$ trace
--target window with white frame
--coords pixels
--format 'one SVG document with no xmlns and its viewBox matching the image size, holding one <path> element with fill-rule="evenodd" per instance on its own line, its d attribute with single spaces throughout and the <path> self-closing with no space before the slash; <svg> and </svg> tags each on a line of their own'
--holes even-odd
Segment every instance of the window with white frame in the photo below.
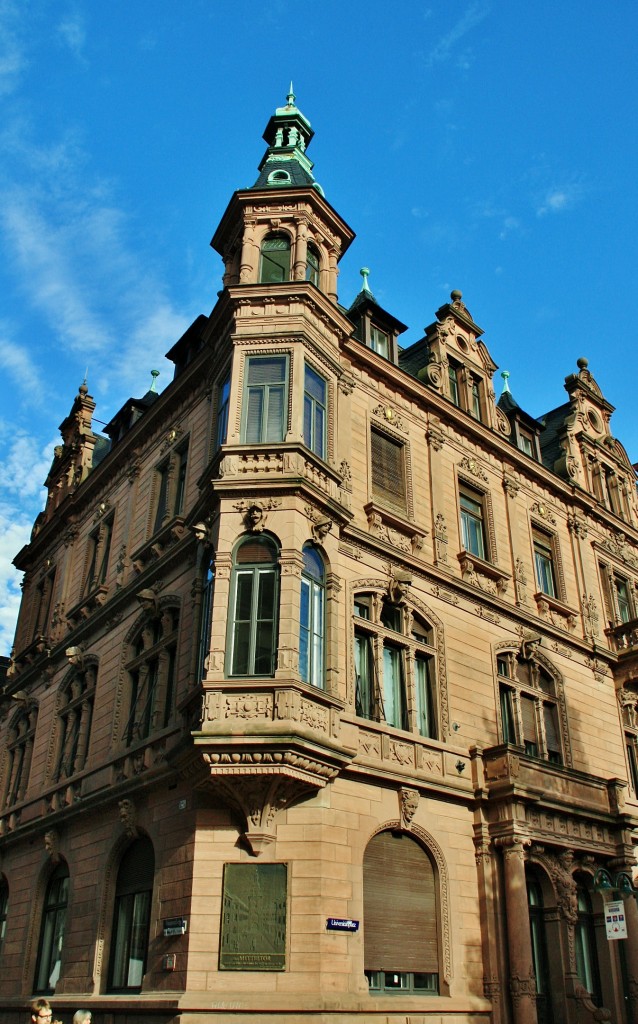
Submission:
<svg viewBox="0 0 638 1024">
<path fill-rule="evenodd" d="M 279 580 L 278 549 L 272 539 L 261 534 L 249 536 L 241 540 L 235 550 L 231 587 L 228 629 L 227 672 L 228 676 L 273 676 L 275 669 L 278 620 Z"/>
<path fill-rule="evenodd" d="M 274 233 L 267 236 L 262 243 L 260 257 L 260 283 L 278 283 L 290 280 L 291 260 L 291 251 L 290 238 L 284 233 Z"/>
<path fill-rule="evenodd" d="M 327 381 L 306 363 L 304 371 L 304 444 L 320 458 L 326 459 L 327 404 Z"/>
<path fill-rule="evenodd" d="M 271 355 L 269 356 L 249 356 L 246 361 L 243 402 L 243 424 L 242 439 L 244 443 L 283 442 L 287 428 L 287 397 L 288 359 L 286 355 Z"/>
<path fill-rule="evenodd" d="M 465 483 L 461 483 L 459 489 L 461 540 L 463 550 L 485 561 L 489 560 L 488 537 L 486 526 L 486 507 L 484 494 L 472 488 Z"/>
<path fill-rule="evenodd" d="M 300 627 L 300 673 L 303 681 L 319 688 L 325 688 L 325 569 L 323 558 L 313 545 L 305 544 L 303 550 L 303 567 L 301 581 Z"/>
<path fill-rule="evenodd" d="M 504 651 L 497 656 L 497 666 L 501 741 L 523 747 L 527 755 L 541 758 L 556 764 L 563 764 L 565 759 L 556 681 L 546 668 L 535 660 L 523 658 L 515 651 Z"/>
<path fill-rule="evenodd" d="M 362 717 L 433 738 L 438 736 L 436 697 L 436 663 L 433 629 L 424 617 L 405 606 L 392 603 L 386 595 L 362 592 L 355 595 L 353 608 L 355 693 L 355 713 Z"/>
<path fill-rule="evenodd" d="M 557 575 L 556 571 L 554 541 L 552 536 L 533 526 L 532 535 L 535 573 L 538 590 L 541 593 L 554 598 L 558 597 Z"/>
</svg>

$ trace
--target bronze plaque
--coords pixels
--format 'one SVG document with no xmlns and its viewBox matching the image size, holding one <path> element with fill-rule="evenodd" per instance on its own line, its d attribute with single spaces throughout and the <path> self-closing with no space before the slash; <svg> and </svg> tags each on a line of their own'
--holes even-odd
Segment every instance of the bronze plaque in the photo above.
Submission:
<svg viewBox="0 0 638 1024">
<path fill-rule="evenodd" d="M 287 907 L 287 869 L 284 863 L 264 864 L 226 864 L 224 869 L 223 900 L 219 970 L 277 971 L 285 969 L 286 921 Z"/>
</svg>

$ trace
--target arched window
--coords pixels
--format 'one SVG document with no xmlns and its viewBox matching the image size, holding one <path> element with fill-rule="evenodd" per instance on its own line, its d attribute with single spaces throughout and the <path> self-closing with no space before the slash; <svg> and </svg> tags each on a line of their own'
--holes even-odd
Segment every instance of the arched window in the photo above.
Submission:
<svg viewBox="0 0 638 1024">
<path fill-rule="evenodd" d="M 202 587 L 202 598 L 201 602 L 198 644 L 198 681 L 204 677 L 206 659 L 208 655 L 210 644 L 210 634 L 212 622 L 212 615 L 214 580 L 214 573 L 212 560 L 209 554 L 207 561 L 206 578 Z"/>
<path fill-rule="evenodd" d="M 60 975 L 69 886 L 69 874 L 67 864 L 61 862 L 52 874 L 47 887 L 44 906 L 38 952 L 34 991 L 40 994 L 53 994 Z"/>
<path fill-rule="evenodd" d="M 514 744 L 523 747 L 527 755 L 542 758 L 558 765 L 565 763 L 557 690 L 557 682 L 545 668 L 532 657 L 523 657 L 520 652 L 504 652 L 497 654 L 497 666 L 502 742 Z"/>
<path fill-rule="evenodd" d="M 575 943 L 577 970 L 579 978 L 583 986 L 589 993 L 594 1003 L 598 1006 L 602 1006 L 602 999 L 599 962 L 598 958 L 595 927 L 595 920 L 592 904 L 591 895 L 584 881 L 580 880 L 577 885 L 578 919 L 575 930 Z"/>
<path fill-rule="evenodd" d="M 291 254 L 289 237 L 284 234 L 269 234 L 264 240 L 261 247 L 260 270 L 260 283 L 276 283 L 290 280 Z"/>
<path fill-rule="evenodd" d="M 303 549 L 303 566 L 301 584 L 300 630 L 300 673 L 304 681 L 320 688 L 325 687 L 325 569 L 322 557 L 312 545 L 306 544 Z"/>
<path fill-rule="evenodd" d="M 433 865 L 423 848 L 410 835 L 385 831 L 373 837 L 366 848 L 363 861 L 364 967 L 371 992 L 414 992 L 437 994 L 439 989 L 439 961 L 437 889 Z"/>
<path fill-rule="evenodd" d="M 155 864 L 153 846 L 148 838 L 144 837 L 135 841 L 126 851 L 121 861 L 117 877 L 113 925 L 111 936 L 111 951 L 109 973 L 109 991 L 140 991 L 146 967 L 149 933 L 151 903 Z"/>
<path fill-rule="evenodd" d="M 37 706 L 33 704 L 20 710 L 14 718 L 9 729 L 6 766 L 2 805 L 8 806 L 20 801 L 25 795 L 28 783 L 37 718 Z"/>
<path fill-rule="evenodd" d="M 127 666 L 130 689 L 129 715 L 124 728 L 123 738 L 127 746 L 149 737 L 151 733 L 166 727 L 170 722 L 174 704 L 176 652 L 178 623 L 178 610 L 170 607 L 164 609 L 161 614 L 149 619 L 139 632 L 132 645 L 131 656 Z"/>
<path fill-rule="evenodd" d="M 279 572 L 277 562 L 278 552 L 273 540 L 260 534 L 248 536 L 240 542 L 235 553 L 230 600 L 228 674 L 232 676 L 273 676 L 275 668 L 275 655 L 277 631 L 278 591 Z"/>
<path fill-rule="evenodd" d="M 6 933 L 8 910 L 9 889 L 8 884 L 5 878 L 0 878 L 0 953 L 1 953 Z"/>
<path fill-rule="evenodd" d="M 306 280 L 319 287 L 320 275 L 320 263 L 318 251 L 313 244 L 308 244 L 307 251 Z"/>
<path fill-rule="evenodd" d="M 534 875 L 527 873 L 527 889 L 531 944 L 536 988 L 536 1001 L 538 1020 L 538 1024 L 549 1024 L 553 1021 L 551 998 L 551 985 L 549 969 L 542 889 L 539 881 Z"/>
<path fill-rule="evenodd" d="M 84 669 L 75 671 L 62 689 L 59 700 L 55 757 L 53 776 L 55 781 L 73 776 L 84 768 L 88 750 L 96 682 L 96 666 L 88 666 Z"/>
<path fill-rule="evenodd" d="M 432 627 L 421 615 L 376 593 L 361 593 L 354 597 L 354 630 L 355 708 L 357 715 L 434 738 L 438 736 L 436 693 L 435 651 Z"/>
</svg>

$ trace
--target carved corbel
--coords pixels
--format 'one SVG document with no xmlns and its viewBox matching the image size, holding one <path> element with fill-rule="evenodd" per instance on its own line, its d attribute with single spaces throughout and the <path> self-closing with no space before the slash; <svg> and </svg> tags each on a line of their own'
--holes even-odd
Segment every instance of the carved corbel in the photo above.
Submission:
<svg viewBox="0 0 638 1024">
<path fill-rule="evenodd" d="M 412 820 L 419 804 L 420 795 L 418 790 L 405 787 L 402 787 L 398 792 L 400 816 L 402 827 L 407 830 L 410 828 Z"/>
<path fill-rule="evenodd" d="M 136 821 L 136 809 L 132 800 L 126 798 L 118 802 L 119 817 L 124 829 L 126 835 L 130 838 L 134 838 L 138 836 L 138 831 Z"/>
<path fill-rule="evenodd" d="M 228 804 L 239 813 L 245 824 L 244 837 L 253 855 L 258 856 L 276 840 L 277 828 L 277 819 L 282 811 L 301 798 L 315 792 L 315 787 L 303 782 L 280 775 L 250 775 L 242 777 L 217 778 L 216 783 Z"/>
<path fill-rule="evenodd" d="M 61 859 L 59 847 L 60 840 L 59 833 L 54 829 L 48 829 L 44 836 L 44 842 L 45 850 L 52 863 L 57 864 Z"/>
<path fill-rule="evenodd" d="M 412 585 L 413 577 L 411 573 L 397 568 L 392 571 L 388 585 L 388 595 L 391 602 L 395 604 L 400 604 L 405 598 L 409 587 Z"/>
</svg>

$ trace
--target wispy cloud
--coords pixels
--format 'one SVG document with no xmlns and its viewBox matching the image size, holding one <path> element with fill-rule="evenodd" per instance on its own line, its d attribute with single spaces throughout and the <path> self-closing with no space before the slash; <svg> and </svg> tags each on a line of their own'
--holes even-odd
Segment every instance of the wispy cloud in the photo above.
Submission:
<svg viewBox="0 0 638 1024">
<path fill-rule="evenodd" d="M 0 96 L 5 96 L 14 92 L 20 81 L 24 72 L 28 66 L 28 61 L 19 31 L 19 6 L 9 0 L 1 0 L 0 5 Z"/>
<path fill-rule="evenodd" d="M 26 392 L 36 393 L 42 383 L 37 369 L 28 351 L 10 338 L 9 332 L 0 325 L 0 368 L 7 377 L 12 380 L 15 385 Z"/>
<path fill-rule="evenodd" d="M 79 62 L 86 66 L 88 65 L 84 52 L 84 48 L 86 40 L 86 31 L 83 16 L 78 12 L 69 15 L 60 22 L 57 28 L 58 35 L 63 44 L 67 47 Z"/>
<path fill-rule="evenodd" d="M 0 503 L 0 654 L 8 655 L 11 649 L 21 595 L 20 584 L 21 574 L 16 571 L 11 563 L 14 556 L 29 540 L 32 525 L 25 515 L 20 513 L 17 508 Z"/>
<path fill-rule="evenodd" d="M 445 63 L 455 58 L 459 67 L 466 68 L 470 66 L 470 55 L 468 51 L 460 54 L 457 52 L 458 44 L 468 33 L 485 19 L 490 12 L 490 6 L 485 3 L 476 2 L 471 4 L 464 12 L 461 17 L 456 23 L 435 45 L 430 51 L 426 58 L 426 67 L 432 67 L 438 64 Z"/>
<path fill-rule="evenodd" d="M 572 183 L 557 187 L 553 187 L 547 190 L 540 201 L 536 204 L 536 215 L 539 217 L 549 214 L 562 212 L 571 208 L 581 200 L 584 194 L 585 190 L 581 182 L 573 182 Z"/>
</svg>

